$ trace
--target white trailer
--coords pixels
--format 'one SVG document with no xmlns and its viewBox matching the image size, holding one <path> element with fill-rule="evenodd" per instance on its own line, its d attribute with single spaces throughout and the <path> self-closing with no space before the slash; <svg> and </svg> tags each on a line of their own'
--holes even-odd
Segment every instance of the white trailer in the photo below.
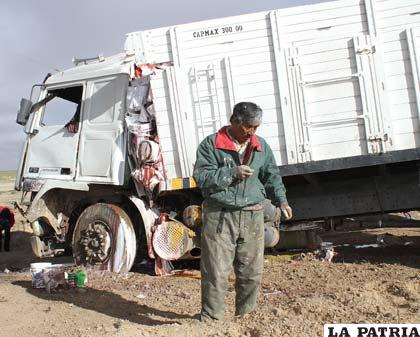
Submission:
<svg viewBox="0 0 420 337">
<path fill-rule="evenodd" d="M 158 220 L 163 212 L 172 212 L 175 223 L 187 205 L 200 204 L 201 198 L 192 176 L 196 148 L 202 139 L 227 124 L 234 104 L 241 101 L 252 101 L 264 108 L 263 123 L 257 132 L 271 145 L 287 187 L 289 201 L 295 210 L 295 220 L 314 219 L 419 208 L 420 110 L 420 4 L 418 0 L 340 0 L 136 32 L 126 34 L 125 53 L 107 58 L 77 60 L 77 67 L 50 76 L 40 86 L 40 95 L 23 101 L 18 119 L 28 134 L 15 187 L 32 196 L 24 213 L 34 229 L 33 247 L 37 255 L 42 256 L 71 246 L 77 262 L 117 271 L 130 270 L 136 254 L 136 243 L 147 241 L 149 257 L 156 253 L 152 227 L 166 219 Z M 60 106 L 50 108 L 57 98 L 79 109 L 71 130 L 66 123 L 70 118 Z M 186 242 L 183 252 L 190 252 L 194 245 Z M 47 122 L 49 108 L 54 116 Z"/>
</svg>

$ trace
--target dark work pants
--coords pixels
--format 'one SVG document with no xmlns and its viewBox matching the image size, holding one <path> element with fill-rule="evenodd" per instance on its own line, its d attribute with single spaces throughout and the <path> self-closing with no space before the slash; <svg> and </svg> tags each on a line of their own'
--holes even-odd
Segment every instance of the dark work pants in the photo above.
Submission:
<svg viewBox="0 0 420 337">
<path fill-rule="evenodd" d="M 243 210 L 229 211 L 205 202 L 203 206 L 203 225 L 201 239 L 202 254 L 201 259 L 201 272 L 202 278 L 201 282 L 202 302 L 201 320 L 212 319 L 223 319 L 225 308 L 225 297 L 228 286 L 228 277 L 233 267 L 236 275 L 235 290 L 236 290 L 235 315 L 242 315 L 255 310 L 258 292 L 260 286 L 263 268 L 264 240 L 264 218 L 263 211 L 247 211 Z"/>
<path fill-rule="evenodd" d="M 10 249 L 10 228 L 6 228 L 8 229 L 4 229 L 4 247 L 5 251 L 9 251 Z M 3 230 L 0 230 L 0 251 L 2 248 Z"/>
</svg>

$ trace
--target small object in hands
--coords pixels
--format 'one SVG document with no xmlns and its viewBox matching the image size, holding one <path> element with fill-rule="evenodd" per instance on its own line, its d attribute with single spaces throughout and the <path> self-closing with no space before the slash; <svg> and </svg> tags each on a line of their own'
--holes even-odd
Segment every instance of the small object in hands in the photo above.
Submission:
<svg viewBox="0 0 420 337">
<path fill-rule="evenodd" d="M 290 220 L 292 218 L 293 214 L 292 208 L 286 203 L 281 203 L 280 208 L 285 220 Z"/>
<path fill-rule="evenodd" d="M 255 170 L 246 165 L 241 165 L 237 167 L 237 177 L 242 180 L 252 175 Z"/>
</svg>

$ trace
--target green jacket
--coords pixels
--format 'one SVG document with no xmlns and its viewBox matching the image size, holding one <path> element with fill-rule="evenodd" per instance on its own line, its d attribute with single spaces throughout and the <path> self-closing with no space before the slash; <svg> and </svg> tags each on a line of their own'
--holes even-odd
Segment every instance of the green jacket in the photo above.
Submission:
<svg viewBox="0 0 420 337">
<path fill-rule="evenodd" d="M 264 139 L 255 135 L 251 137 L 244 163 L 255 170 L 253 174 L 244 180 L 238 179 L 236 175 L 237 170 L 236 167 L 241 165 L 238 154 L 233 143 L 226 132 L 227 127 L 223 127 L 218 133 L 209 136 L 204 139 L 199 146 L 197 152 L 197 159 L 194 168 L 193 176 L 201 190 L 203 196 L 207 201 L 217 203 L 224 207 L 229 208 L 238 209 L 259 203 L 268 197 L 275 205 L 287 201 L 285 193 L 286 191 L 271 149 Z"/>
</svg>

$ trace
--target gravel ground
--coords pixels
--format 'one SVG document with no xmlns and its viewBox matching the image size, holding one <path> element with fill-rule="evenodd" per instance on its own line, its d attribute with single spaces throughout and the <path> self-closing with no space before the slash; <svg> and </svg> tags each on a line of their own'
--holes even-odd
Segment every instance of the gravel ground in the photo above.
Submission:
<svg viewBox="0 0 420 337">
<path fill-rule="evenodd" d="M 322 239 L 335 243 L 338 254 L 332 263 L 322 262 L 312 254 L 304 252 L 272 253 L 266 255 L 263 281 L 256 312 L 241 318 L 233 318 L 234 302 L 233 276 L 228 292 L 226 321 L 202 323 L 197 320 L 200 307 L 200 281 L 198 271 L 192 272 L 190 277 L 157 277 L 150 275 L 153 264 L 139 264 L 128 274 L 123 276 L 109 273 L 88 272 L 88 284 L 84 290 L 64 290 L 49 294 L 44 289 L 32 289 L 29 263 L 40 261 L 33 257 L 29 245 L 30 230 L 18 215 L 18 222 L 14 228 L 12 239 L 11 252 L 0 252 L 0 322 L 2 327 L 1 336 L 16 337 L 30 337 L 163 336 L 231 336 L 251 336 L 313 337 L 322 336 L 323 324 L 331 323 L 420 323 L 420 228 L 417 221 L 408 221 L 398 216 L 390 216 L 383 221 L 383 228 L 376 228 L 376 219 L 366 218 L 362 228 L 358 222 L 348 220 L 338 231 L 320 232 Z M 0 195 L 0 203 L 4 204 L 17 197 L 15 193 L 6 187 Z M 355 245 L 373 244 L 382 241 L 382 247 L 357 249 Z M 52 259 L 53 263 L 71 262 L 68 257 Z"/>
</svg>

